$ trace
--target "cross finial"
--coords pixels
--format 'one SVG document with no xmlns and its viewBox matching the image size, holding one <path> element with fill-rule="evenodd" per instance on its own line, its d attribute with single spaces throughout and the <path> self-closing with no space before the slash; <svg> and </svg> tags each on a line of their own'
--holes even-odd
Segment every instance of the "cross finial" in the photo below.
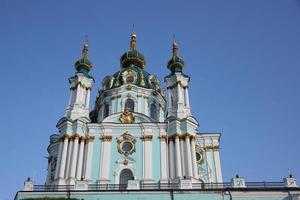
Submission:
<svg viewBox="0 0 300 200">
<path fill-rule="evenodd" d="M 177 44 L 175 38 L 175 34 L 173 34 L 173 46 L 172 44 L 173 48 L 173 56 L 178 55 L 178 49 Z"/>
</svg>

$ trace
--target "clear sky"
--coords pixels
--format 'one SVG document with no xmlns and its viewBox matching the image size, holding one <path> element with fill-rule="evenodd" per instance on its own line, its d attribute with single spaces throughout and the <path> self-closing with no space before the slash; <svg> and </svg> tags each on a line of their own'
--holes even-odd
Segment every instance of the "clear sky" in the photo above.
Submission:
<svg viewBox="0 0 300 200">
<path fill-rule="evenodd" d="M 190 95 L 192 113 L 200 122 L 200 132 L 221 132 L 221 160 L 224 181 L 229 181 L 236 173 L 250 181 L 279 181 L 291 171 L 300 181 L 300 158 L 299 154 L 300 140 L 300 79 L 300 0 L 234 0 L 144 1 L 138 0 L 116 1 L 32 1 L 0 0 L 0 42 L 1 78 L 0 153 L 0 200 L 12 199 L 16 191 L 23 187 L 23 181 L 29 176 L 33 176 L 36 183 L 41 184 L 45 183 L 47 161 L 45 157 L 50 135 L 57 132 L 55 125 L 64 112 L 68 100 L 69 92 L 68 78 L 74 74 L 74 61 L 80 57 L 84 37 L 88 33 L 90 44 L 90 58 L 95 66 L 92 73 L 96 81 L 94 85 L 91 105 L 94 104 L 96 92 L 104 76 L 116 72 L 119 68 L 119 57 L 129 46 L 129 37 L 134 23 L 138 41 L 138 48 L 147 58 L 146 70 L 158 76 L 163 84 L 163 77 L 169 73 L 166 64 L 171 55 L 172 36 L 175 32 L 181 55 L 186 61 L 185 73 L 191 76 Z"/>
</svg>

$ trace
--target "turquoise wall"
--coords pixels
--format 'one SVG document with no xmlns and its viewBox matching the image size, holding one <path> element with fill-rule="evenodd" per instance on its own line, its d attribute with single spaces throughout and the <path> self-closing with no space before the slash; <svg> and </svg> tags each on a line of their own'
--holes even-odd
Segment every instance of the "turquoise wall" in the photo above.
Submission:
<svg viewBox="0 0 300 200">
<path fill-rule="evenodd" d="M 70 198 L 76 198 L 80 200 L 82 199 L 87 200 L 148 200 L 172 200 L 170 192 L 119 192 L 114 193 L 110 192 L 95 193 L 89 192 L 81 192 L 81 195 L 78 191 L 77 194 L 71 192 Z M 222 191 L 214 191 L 209 193 L 204 191 L 195 192 L 191 192 L 175 191 L 173 194 L 173 200 L 230 200 L 229 195 L 225 195 Z M 281 196 L 275 194 L 271 195 L 271 193 L 267 191 L 260 194 L 251 194 L 251 192 L 246 192 L 237 196 L 232 192 L 232 199 L 235 200 L 292 200 L 292 198 L 288 196 L 288 194 Z M 26 198 L 57 197 L 66 197 L 66 193 L 62 193 L 64 192 L 54 194 L 54 193 L 45 194 L 37 193 L 26 193 L 22 192 L 18 193 L 15 200 L 20 200 Z M 264 195 L 268 194 L 268 196 Z"/>
</svg>

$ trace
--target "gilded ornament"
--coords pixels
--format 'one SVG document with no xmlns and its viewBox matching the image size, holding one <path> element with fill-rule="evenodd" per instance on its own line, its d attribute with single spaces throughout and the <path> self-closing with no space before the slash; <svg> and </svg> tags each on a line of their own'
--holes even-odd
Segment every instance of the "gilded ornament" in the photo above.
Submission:
<svg viewBox="0 0 300 200">
<path fill-rule="evenodd" d="M 118 146 L 118 152 L 121 154 L 125 154 L 123 155 L 127 156 L 131 154 L 136 151 L 135 147 L 136 139 L 131 135 L 127 132 L 125 132 L 122 136 L 117 139 Z"/>
<path fill-rule="evenodd" d="M 124 165 L 128 165 L 129 161 L 128 163 L 128 160 L 124 160 L 123 163 Z"/>
<path fill-rule="evenodd" d="M 112 140 L 112 136 L 110 135 L 103 135 L 99 138 L 103 141 L 111 141 Z"/>
<path fill-rule="evenodd" d="M 133 123 L 135 120 L 135 118 L 133 114 L 129 108 L 125 108 L 124 112 L 121 114 L 119 119 L 121 122 L 122 123 Z"/>
<path fill-rule="evenodd" d="M 153 137 L 152 135 L 144 135 L 140 138 L 144 141 L 151 141 Z"/>
</svg>

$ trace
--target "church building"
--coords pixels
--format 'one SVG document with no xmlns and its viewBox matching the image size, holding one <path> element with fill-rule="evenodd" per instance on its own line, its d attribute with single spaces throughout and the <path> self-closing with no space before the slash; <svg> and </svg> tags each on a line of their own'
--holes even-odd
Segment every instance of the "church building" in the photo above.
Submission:
<svg viewBox="0 0 300 200">
<path fill-rule="evenodd" d="M 36 185 L 29 179 L 25 182 L 23 190 L 17 193 L 15 199 L 67 198 L 90 200 L 107 199 L 151 199 L 155 198 L 169 200 L 178 199 L 257 199 L 300 200 L 300 189 L 292 176 L 284 178 L 282 182 L 270 183 L 248 183 L 242 178 L 237 176 L 229 182 L 223 182 L 219 151 L 220 139 L 220 133 L 199 133 L 199 123 L 193 115 L 189 99 L 189 86 L 191 77 L 184 73 L 185 61 L 180 57 L 177 43 L 174 41 L 172 45 L 173 52 L 166 66 L 169 70 L 162 83 L 155 75 L 147 72 L 145 56 L 137 49 L 137 35 L 133 32 L 130 37 L 130 48 L 120 57 L 120 67 L 115 74 L 106 76 L 102 81 L 93 106 L 90 99 L 91 93 L 95 79 L 89 74 L 93 67 L 88 55 L 89 47 L 87 41 L 84 43 L 81 58 L 75 62 L 75 75 L 69 78 L 70 94 L 65 114 L 57 123 L 58 133 L 50 136 L 50 143 L 47 150 L 49 154 L 46 181 L 44 185 Z"/>
</svg>

